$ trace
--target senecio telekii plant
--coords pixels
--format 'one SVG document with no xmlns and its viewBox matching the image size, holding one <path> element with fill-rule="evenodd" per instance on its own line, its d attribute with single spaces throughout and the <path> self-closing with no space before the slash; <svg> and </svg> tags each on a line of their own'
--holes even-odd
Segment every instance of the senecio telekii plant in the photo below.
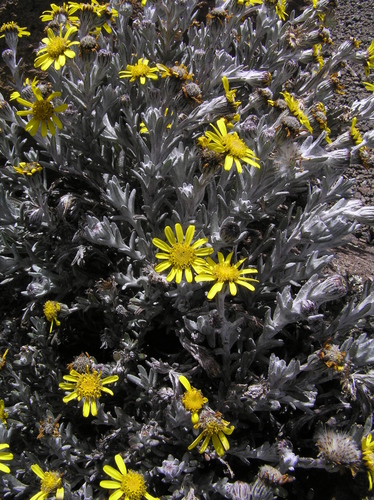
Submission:
<svg viewBox="0 0 374 500">
<path fill-rule="evenodd" d="M 374 41 L 367 47 L 352 37 L 340 45 L 334 41 L 334 1 L 238 0 L 219 1 L 173 0 L 58 2 L 40 14 L 45 29 L 27 61 L 21 61 L 17 51 L 32 32 L 24 18 L 0 25 L 1 55 L 12 77 L 0 96 L 0 275 L 2 306 L 0 337 L 0 497 L 39 500 L 51 498 L 84 500 L 198 499 L 269 500 L 277 498 L 332 498 L 335 483 L 354 499 L 374 496 L 374 427 L 372 421 L 374 381 L 374 288 L 370 280 L 353 290 L 348 280 L 333 271 L 334 251 L 361 227 L 374 225 L 374 207 L 366 206 L 353 195 L 352 169 L 373 169 L 374 131 Z M 341 107 L 335 97 L 344 91 L 340 68 L 353 63 L 363 66 L 365 98 Z"/>
</svg>

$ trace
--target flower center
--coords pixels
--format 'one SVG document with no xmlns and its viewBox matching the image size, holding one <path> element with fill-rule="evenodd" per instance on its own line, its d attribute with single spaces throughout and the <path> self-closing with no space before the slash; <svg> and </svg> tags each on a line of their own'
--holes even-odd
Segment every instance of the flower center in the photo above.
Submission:
<svg viewBox="0 0 374 500">
<path fill-rule="evenodd" d="M 175 243 L 170 253 L 170 260 L 174 266 L 178 267 L 182 269 L 186 269 L 193 264 L 195 256 L 195 252 L 192 247 L 184 243 Z"/>
<path fill-rule="evenodd" d="M 247 149 L 246 145 L 238 136 L 236 132 L 224 136 L 221 140 L 223 145 L 226 153 L 228 153 L 234 157 L 239 158 L 245 156 Z"/>
<path fill-rule="evenodd" d="M 220 424 L 215 420 L 210 420 L 212 421 L 207 422 L 204 427 L 204 434 L 211 437 L 211 436 L 216 435 L 221 431 L 224 429 L 224 425 Z"/>
<path fill-rule="evenodd" d="M 227 282 L 225 281 L 233 282 L 239 279 L 240 275 L 240 271 L 235 267 L 230 265 L 224 264 L 216 264 L 212 270 L 212 274 L 215 279 L 220 282 Z"/>
<path fill-rule="evenodd" d="M 140 500 L 140 498 L 146 494 L 146 490 L 145 483 L 143 476 L 139 473 L 129 470 L 127 474 L 122 477 L 121 485 L 121 489 L 124 493 L 126 498 L 130 500 Z"/>
<path fill-rule="evenodd" d="M 45 472 L 44 475 L 43 479 L 41 481 L 41 491 L 44 493 L 48 494 L 53 491 L 60 487 L 61 487 L 61 479 L 60 475 L 56 472 L 51 471 L 49 472 Z"/>
<path fill-rule="evenodd" d="M 44 304 L 43 311 L 45 315 L 47 320 L 47 321 L 51 322 L 57 318 L 57 313 L 60 311 L 61 307 L 59 303 L 55 301 L 48 301 Z"/>
<path fill-rule="evenodd" d="M 53 110 L 53 106 L 50 102 L 43 100 L 38 100 L 33 103 L 32 108 L 32 112 L 35 119 L 39 121 L 49 120 L 53 115 L 54 111 Z"/>
<path fill-rule="evenodd" d="M 182 402 L 186 410 L 187 410 L 191 412 L 196 412 L 200 410 L 203 406 L 206 401 L 201 392 L 202 391 L 192 388 L 185 393 L 182 399 Z"/>
<path fill-rule="evenodd" d="M 81 375 L 76 385 L 78 397 L 79 399 L 84 398 L 99 398 L 101 395 L 101 374 L 97 372 L 92 373 L 86 373 Z"/>
<path fill-rule="evenodd" d="M 146 76 L 149 72 L 150 69 L 149 66 L 142 63 L 139 63 L 132 68 L 131 71 L 133 77 L 137 77 Z"/>
<path fill-rule="evenodd" d="M 63 55 L 65 51 L 67 48 L 67 41 L 63 38 L 59 36 L 58 36 L 48 43 L 47 52 L 51 58 L 56 59 L 61 55 Z"/>
</svg>

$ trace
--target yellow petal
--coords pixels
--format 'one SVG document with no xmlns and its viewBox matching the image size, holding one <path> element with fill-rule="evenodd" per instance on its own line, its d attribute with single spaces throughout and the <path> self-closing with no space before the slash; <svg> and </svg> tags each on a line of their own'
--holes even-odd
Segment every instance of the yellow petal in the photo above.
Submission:
<svg viewBox="0 0 374 500">
<path fill-rule="evenodd" d="M 179 379 L 180 382 L 187 391 L 192 389 L 190 383 L 186 377 L 180 374 Z"/>
</svg>

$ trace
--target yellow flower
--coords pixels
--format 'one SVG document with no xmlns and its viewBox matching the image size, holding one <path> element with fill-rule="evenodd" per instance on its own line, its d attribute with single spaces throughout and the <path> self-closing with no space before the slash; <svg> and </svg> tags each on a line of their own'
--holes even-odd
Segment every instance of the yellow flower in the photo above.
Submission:
<svg viewBox="0 0 374 500">
<path fill-rule="evenodd" d="M 357 117 L 353 117 L 352 122 L 350 130 L 350 134 L 352 139 L 355 143 L 357 145 L 363 142 L 363 140 L 358 128 L 356 127 Z"/>
<path fill-rule="evenodd" d="M 195 426 L 199 420 L 198 413 L 208 401 L 208 399 L 204 397 L 201 391 L 191 387 L 190 383 L 185 376 L 182 375 L 178 377 L 180 382 L 186 390 L 186 391 L 182 399 L 182 403 L 185 409 L 191 412 L 191 421 Z"/>
<path fill-rule="evenodd" d="M 59 70 L 66 64 L 66 57 L 71 59 L 75 57 L 75 52 L 70 48 L 74 45 L 78 45 L 79 41 L 70 41 L 69 37 L 78 31 L 76 27 L 71 26 L 62 37 L 61 26 L 60 29 L 60 35 L 56 36 L 51 28 L 47 28 L 47 35 L 49 36 L 41 41 L 46 45 L 37 52 L 37 57 L 34 64 L 35 68 L 40 67 L 44 72 L 54 63 L 55 70 Z"/>
<path fill-rule="evenodd" d="M 59 302 L 53 301 L 46 301 L 43 307 L 43 311 L 46 318 L 51 324 L 50 329 L 50 334 L 52 331 L 53 325 L 55 322 L 56 326 L 60 326 L 60 322 L 57 318 L 57 316 L 61 309 L 61 306 Z"/>
<path fill-rule="evenodd" d="M 67 22 L 74 23 L 80 20 L 77 16 L 72 16 L 73 11 L 72 6 L 69 6 L 64 2 L 61 7 L 55 4 L 50 4 L 51 10 L 47 10 L 43 12 L 40 18 L 43 22 L 50 22 L 56 20 L 62 20 L 65 18 Z"/>
<path fill-rule="evenodd" d="M 317 44 L 313 45 L 313 56 L 318 64 L 319 66 L 319 71 L 321 70 L 324 64 L 324 61 L 322 55 L 322 45 L 320 44 Z"/>
<path fill-rule="evenodd" d="M 36 162 L 20 162 L 18 166 L 13 166 L 14 170 L 19 174 L 29 176 L 31 176 L 36 173 L 43 170 L 40 164 Z"/>
<path fill-rule="evenodd" d="M 201 258 L 209 255 L 213 252 L 212 248 L 207 247 L 199 249 L 199 247 L 205 244 L 209 238 L 200 238 L 191 245 L 195 230 L 195 225 L 188 226 L 184 237 L 182 227 L 178 222 L 175 226 L 176 239 L 170 226 L 166 226 L 164 230 L 168 243 L 158 238 L 153 238 L 153 244 L 164 252 L 156 253 L 156 258 L 164 261 L 155 267 L 155 272 L 161 272 L 171 267 L 170 271 L 166 278 L 169 283 L 175 278 L 176 283 L 180 283 L 184 272 L 187 282 L 191 283 L 193 279 L 191 267 L 198 273 L 201 267 L 205 265 L 205 261 Z"/>
<path fill-rule="evenodd" d="M 288 15 L 286 12 L 286 0 L 266 0 L 266 2 L 270 4 L 275 6 L 276 13 L 280 19 L 284 21 L 286 17 Z"/>
<path fill-rule="evenodd" d="M 227 101 L 235 108 L 236 111 L 237 107 L 242 103 L 240 101 L 236 101 L 236 90 L 229 90 L 229 83 L 227 77 L 223 76 L 225 77 L 222 77 L 222 82 L 226 97 Z"/>
<path fill-rule="evenodd" d="M 236 166 L 238 173 L 242 173 L 242 168 L 241 163 L 242 161 L 260 169 L 260 165 L 254 160 L 258 160 L 254 153 L 237 134 L 236 132 L 228 133 L 224 117 L 217 121 L 217 128 L 211 124 L 211 125 L 215 132 L 207 131 L 206 130 L 205 135 L 208 139 L 206 147 L 218 153 L 225 153 L 224 170 L 230 170 L 234 162 Z"/>
<path fill-rule="evenodd" d="M 148 66 L 149 59 L 140 58 L 135 65 L 127 65 L 126 69 L 119 72 L 120 78 L 130 78 L 130 82 L 132 82 L 139 78 L 142 85 L 145 84 L 147 78 L 154 80 L 158 80 L 158 76 L 154 73 L 158 72 L 157 66 L 152 68 Z"/>
<path fill-rule="evenodd" d="M 5 427 L 6 427 L 7 423 L 8 414 L 5 410 L 5 405 L 4 400 L 1 399 L 0 402 L 0 420 Z"/>
<path fill-rule="evenodd" d="M 1 451 L 0 452 L 0 461 L 9 461 L 13 459 L 13 454 L 9 452 Z M 10 468 L 0 462 L 0 471 L 4 472 L 5 473 L 10 473 Z M 0 444 L 0 450 L 3 450 L 9 448 L 9 445 L 7 444 Z"/>
<path fill-rule="evenodd" d="M 313 130 L 309 122 L 309 120 L 305 114 L 300 108 L 298 101 L 286 91 L 281 93 L 291 113 L 298 119 L 301 124 L 307 128 L 310 133 L 313 133 Z"/>
<path fill-rule="evenodd" d="M 361 443 L 362 453 L 362 459 L 364 463 L 367 470 L 369 485 L 369 491 L 372 490 L 374 478 L 374 442 L 370 433 L 364 438 L 363 438 Z"/>
<path fill-rule="evenodd" d="M 16 22 L 10 21 L 12 22 L 4 23 L 0 28 L 0 38 L 4 37 L 8 34 L 16 34 L 18 38 L 22 38 L 22 36 L 30 36 L 30 32 L 27 31 L 27 28 L 23 28 L 18 26 Z"/>
<path fill-rule="evenodd" d="M 180 65 L 176 62 L 174 66 L 170 68 L 169 68 L 164 65 L 159 63 L 156 65 L 161 74 L 161 77 L 164 78 L 169 77 L 173 77 L 179 80 L 185 81 L 192 80 L 194 75 L 189 73 L 186 66 L 184 64 L 180 64 Z"/>
<path fill-rule="evenodd" d="M 239 270 L 239 268 L 246 258 L 239 260 L 236 264 L 232 265 L 231 260 L 233 252 L 229 253 L 225 259 L 221 252 L 217 252 L 218 259 L 218 263 L 214 262 L 210 257 L 207 257 L 206 264 L 195 278 L 195 282 L 210 281 L 216 281 L 208 293 L 207 298 L 209 299 L 213 299 L 217 293 L 221 292 L 224 286 L 228 284 L 231 295 L 235 296 L 237 293 L 237 285 L 243 286 L 252 291 L 256 290 L 250 282 L 258 282 L 258 279 L 249 278 L 245 277 L 246 274 L 254 274 L 258 272 L 255 268 L 248 268 Z"/>
<path fill-rule="evenodd" d="M 61 476 L 58 472 L 54 471 L 48 471 L 44 472 L 38 464 L 32 464 L 31 467 L 32 471 L 41 479 L 41 487 L 40 492 L 32 496 L 30 500 L 43 500 L 47 498 L 51 494 L 55 496 L 56 500 L 62 500 L 64 497 L 64 489 L 62 486 Z"/>
<path fill-rule="evenodd" d="M 107 23 L 107 21 L 114 22 L 114 17 L 118 17 L 118 12 L 113 8 L 111 8 L 109 3 L 107 3 L 102 5 L 101 6 L 97 0 L 91 0 L 91 4 L 85 3 L 69 2 L 69 8 L 72 14 L 76 12 L 80 14 L 81 23 L 84 24 L 90 25 L 94 24 L 96 29 L 100 32 L 102 26 L 108 34 L 112 32 L 111 27 Z"/>
<path fill-rule="evenodd" d="M 80 400 L 83 399 L 83 416 L 88 417 L 91 411 L 92 416 L 97 416 L 97 401 L 101 396 L 101 392 L 104 392 L 113 395 L 113 391 L 104 386 L 115 382 L 118 380 L 118 376 L 114 375 L 101 379 L 101 373 L 92 369 L 91 374 L 88 365 L 86 368 L 86 373 L 81 374 L 74 370 L 70 371 L 69 375 L 63 376 L 63 379 L 67 381 L 59 384 L 60 389 L 71 392 L 62 399 L 65 404 L 74 399 Z"/>
<path fill-rule="evenodd" d="M 326 133 L 325 139 L 328 144 L 332 143 L 332 141 L 330 137 L 331 129 L 327 126 L 327 122 L 326 109 L 322 102 L 317 102 L 311 111 L 314 118 L 317 122 L 319 125 L 321 130 L 325 131 Z"/>
<path fill-rule="evenodd" d="M 33 85 L 36 86 L 38 82 L 38 81 L 37 77 L 34 77 L 32 81 L 32 83 L 29 78 L 26 78 L 24 82 L 23 83 L 23 87 L 32 87 Z M 14 100 L 20 97 L 22 97 L 21 96 L 20 92 L 16 91 L 13 91 L 10 95 L 9 101 Z"/>
<path fill-rule="evenodd" d="M 200 415 L 199 422 L 194 426 L 196 429 L 201 428 L 202 430 L 198 437 L 189 445 L 188 450 L 190 450 L 197 446 L 200 441 L 204 438 L 204 440 L 198 452 L 202 454 L 206 449 L 211 439 L 218 456 L 223 456 L 225 452 L 231 447 L 225 435 L 231 435 L 234 430 L 234 426 L 229 426 L 230 422 L 223 420 L 220 412 L 214 412 L 211 408 L 203 409 Z"/>
<path fill-rule="evenodd" d="M 103 468 L 104 472 L 115 480 L 104 480 L 100 482 L 100 487 L 111 490 L 116 490 L 109 496 L 109 500 L 118 500 L 123 497 L 126 500 L 140 500 L 143 496 L 148 500 L 159 500 L 158 498 L 151 495 L 146 491 L 146 484 L 143 475 L 132 470 L 127 470 L 126 466 L 120 454 L 118 454 L 114 457 L 118 470 L 106 464 Z"/>
<path fill-rule="evenodd" d="M 369 76 L 371 70 L 374 69 L 374 39 L 373 39 L 367 51 L 367 59 L 366 61 L 364 71 L 365 69 L 365 75 L 368 76 Z"/>
<path fill-rule="evenodd" d="M 4 367 L 6 362 L 5 363 L 5 359 L 9 350 L 10 349 L 6 349 L 4 353 L 0 356 L 0 370 Z"/>
<path fill-rule="evenodd" d="M 30 108 L 27 110 L 17 111 L 17 115 L 22 116 L 32 115 L 32 117 L 25 127 L 25 130 L 30 132 L 32 136 L 36 134 L 37 130 L 41 127 L 41 134 L 44 138 L 47 134 L 47 129 L 54 136 L 56 132 L 55 125 L 60 129 L 62 129 L 62 124 L 56 113 L 64 112 L 67 108 L 67 104 L 62 104 L 58 106 L 54 107 L 51 101 L 53 98 L 62 96 L 60 92 L 52 92 L 45 100 L 39 88 L 32 84 L 31 88 L 36 100 L 32 102 L 26 100 L 21 97 L 17 97 L 17 103 Z"/>
</svg>

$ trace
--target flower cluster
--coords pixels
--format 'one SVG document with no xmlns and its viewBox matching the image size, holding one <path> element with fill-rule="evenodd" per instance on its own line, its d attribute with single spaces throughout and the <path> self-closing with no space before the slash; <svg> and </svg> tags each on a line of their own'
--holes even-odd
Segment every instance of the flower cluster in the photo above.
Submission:
<svg viewBox="0 0 374 500">
<path fill-rule="evenodd" d="M 187 229 L 185 238 L 180 224 L 175 224 L 176 239 L 170 226 L 165 226 L 165 234 L 168 244 L 158 238 L 153 238 L 153 244 L 165 252 L 156 253 L 157 258 L 164 261 L 155 267 L 156 272 L 161 272 L 171 267 L 171 270 L 167 276 L 167 281 L 171 281 L 175 278 L 176 283 L 180 283 L 184 272 L 187 282 L 191 283 L 193 278 L 191 268 L 196 272 L 195 282 L 212 281 L 216 282 L 208 293 L 207 298 L 210 299 L 214 298 L 217 293 L 228 287 L 231 295 L 237 295 L 237 285 L 243 286 L 252 291 L 256 290 L 250 282 L 259 282 L 256 279 L 245 277 L 246 274 L 253 274 L 257 273 L 256 268 L 238 269 L 246 259 L 241 259 L 235 264 L 231 264 L 233 253 L 229 253 L 225 259 L 221 252 L 217 253 L 218 259 L 217 263 L 209 257 L 205 260 L 201 257 L 207 256 L 213 252 L 213 248 L 207 247 L 198 249 L 209 240 L 206 238 L 201 238 L 191 245 L 195 230 L 194 226 L 190 225 Z"/>
<path fill-rule="evenodd" d="M 360 245 L 373 240 L 374 209 L 355 195 L 353 177 L 374 166 L 374 47 L 352 38 L 337 43 L 334 1 L 239 0 L 229 2 L 88 0 L 53 3 L 40 14 L 43 33 L 11 20 L 0 26 L 2 56 L 10 81 L 3 85 L 0 97 L 0 279 L 2 306 L 0 337 L 0 473 L 2 498 L 143 500 L 195 498 L 262 499 L 295 495 L 294 478 L 300 498 L 320 494 L 319 478 L 331 473 L 331 497 L 343 471 L 348 496 L 367 495 L 373 488 L 372 394 L 374 386 L 374 341 L 371 334 L 374 311 L 374 284 L 344 273 L 335 259 L 344 244 L 360 237 Z M 342 104 L 346 70 L 352 67 L 365 80 L 355 96 Z"/>
<path fill-rule="evenodd" d="M 204 453 L 208 446 L 211 440 L 214 448 L 218 456 L 222 456 L 229 450 L 230 446 L 228 441 L 226 435 L 231 435 L 234 430 L 234 426 L 229 426 L 230 423 L 222 419 L 222 414 L 219 412 L 215 412 L 210 408 L 204 405 L 209 401 L 202 395 L 201 391 L 191 387 L 190 383 L 186 377 L 182 375 L 178 377 L 180 382 L 186 390 L 182 400 L 184 408 L 191 413 L 191 420 L 195 429 L 200 429 L 201 431 L 197 438 L 189 445 L 188 449 L 191 450 L 196 447 L 203 438 L 205 438 L 199 450 L 200 454 Z"/>
</svg>

